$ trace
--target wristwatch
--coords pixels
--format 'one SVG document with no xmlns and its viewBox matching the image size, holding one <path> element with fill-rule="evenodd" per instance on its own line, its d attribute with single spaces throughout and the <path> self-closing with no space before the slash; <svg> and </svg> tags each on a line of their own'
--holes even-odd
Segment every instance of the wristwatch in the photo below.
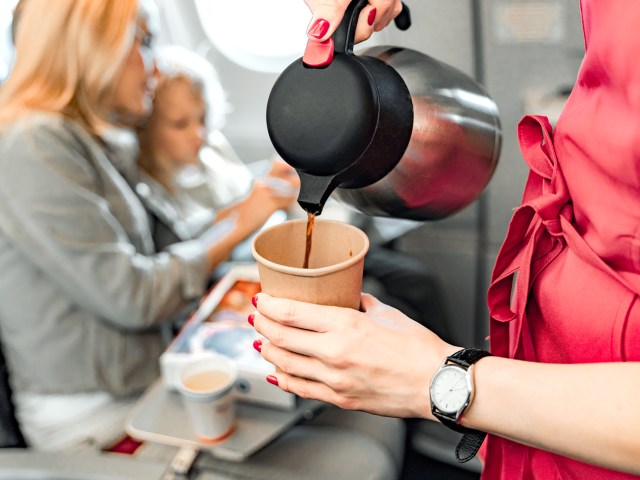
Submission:
<svg viewBox="0 0 640 480">
<path fill-rule="evenodd" d="M 469 461 L 475 456 L 487 433 L 464 427 L 459 423 L 464 412 L 473 399 L 474 390 L 472 369 L 472 365 L 479 360 L 492 354 L 484 350 L 470 348 L 461 350 L 447 357 L 436 372 L 431 381 L 429 389 L 431 402 L 431 409 L 434 416 L 447 427 L 464 434 L 456 449 L 456 459 L 462 463 Z"/>
</svg>

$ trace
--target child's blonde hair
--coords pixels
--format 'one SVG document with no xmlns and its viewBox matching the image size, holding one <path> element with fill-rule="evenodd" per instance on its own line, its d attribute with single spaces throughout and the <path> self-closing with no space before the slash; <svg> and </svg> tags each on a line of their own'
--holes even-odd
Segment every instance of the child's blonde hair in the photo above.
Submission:
<svg viewBox="0 0 640 480">
<path fill-rule="evenodd" d="M 153 148 L 153 132 L 156 122 L 160 121 L 160 107 L 167 94 L 176 86 L 182 84 L 189 89 L 194 98 L 202 101 L 206 112 L 207 106 L 202 82 L 196 77 L 183 73 L 175 73 L 169 74 L 161 74 L 158 79 L 154 93 L 152 113 L 146 119 L 144 125 L 138 129 L 139 153 L 138 165 L 161 184 L 168 192 L 175 192 L 174 181 L 175 170 L 161 162 Z"/>
<path fill-rule="evenodd" d="M 138 134 L 140 149 L 139 166 L 152 176 L 170 192 L 174 191 L 173 179 L 175 171 L 161 164 L 154 154 L 152 146 L 152 128 L 159 119 L 160 106 L 168 91 L 180 84 L 187 86 L 194 97 L 203 102 L 205 113 L 205 125 L 208 130 L 214 130 L 219 129 L 223 126 L 228 107 L 226 96 L 218 79 L 214 66 L 204 58 L 182 47 L 176 46 L 165 46 L 157 53 L 157 66 L 160 73 L 154 95 L 152 112 L 147 118 L 144 126 L 138 130 Z"/>
</svg>

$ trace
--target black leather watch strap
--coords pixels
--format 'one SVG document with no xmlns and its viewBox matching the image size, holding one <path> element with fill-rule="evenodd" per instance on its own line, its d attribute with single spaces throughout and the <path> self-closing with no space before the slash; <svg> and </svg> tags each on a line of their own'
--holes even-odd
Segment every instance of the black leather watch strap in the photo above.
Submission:
<svg viewBox="0 0 640 480">
<path fill-rule="evenodd" d="M 448 361 L 459 365 L 463 367 L 467 368 L 482 358 L 487 356 L 491 356 L 491 353 L 485 350 L 472 348 L 462 349 L 447 357 Z"/>
<path fill-rule="evenodd" d="M 477 432 L 476 430 L 465 427 L 459 424 L 454 420 L 436 409 L 432 411 L 432 412 L 435 417 L 442 423 L 449 428 L 460 433 L 470 433 Z"/>
<path fill-rule="evenodd" d="M 455 451 L 457 462 L 464 463 L 472 459 L 476 455 L 486 436 L 487 433 L 473 430 L 474 433 L 468 433 L 463 435 L 458 444 Z"/>
</svg>

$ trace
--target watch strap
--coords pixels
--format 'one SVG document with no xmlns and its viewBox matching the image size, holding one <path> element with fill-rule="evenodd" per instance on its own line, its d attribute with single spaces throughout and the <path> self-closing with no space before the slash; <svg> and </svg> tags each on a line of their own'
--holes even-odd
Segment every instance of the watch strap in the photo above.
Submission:
<svg viewBox="0 0 640 480">
<path fill-rule="evenodd" d="M 482 358 L 487 356 L 491 356 L 491 353 L 485 350 L 472 348 L 466 348 L 458 351 L 446 358 L 449 362 L 454 363 L 465 368 L 469 368 L 473 364 Z"/>
<path fill-rule="evenodd" d="M 455 451 L 455 455 L 458 462 L 464 463 L 470 460 L 476 455 L 486 436 L 485 432 L 480 431 L 468 428 L 458 424 L 448 417 L 435 410 L 434 414 L 444 425 L 456 431 L 464 434 L 458 444 Z"/>
<path fill-rule="evenodd" d="M 460 433 L 473 433 L 478 431 L 463 426 L 459 424 L 453 419 L 445 414 L 442 413 L 435 408 L 432 412 L 435 417 L 444 425 L 451 429 Z"/>
<path fill-rule="evenodd" d="M 472 459 L 476 455 L 486 436 L 486 432 L 477 431 L 473 431 L 473 433 L 468 433 L 463 435 L 458 444 L 455 451 L 457 462 L 464 463 Z"/>
</svg>

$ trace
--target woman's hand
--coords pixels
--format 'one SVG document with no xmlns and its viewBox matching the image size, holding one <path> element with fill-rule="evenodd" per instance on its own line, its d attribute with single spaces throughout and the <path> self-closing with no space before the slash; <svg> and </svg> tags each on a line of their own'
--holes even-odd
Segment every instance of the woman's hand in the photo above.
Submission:
<svg viewBox="0 0 640 480">
<path fill-rule="evenodd" d="M 313 15 L 307 31 L 309 38 L 318 41 L 325 41 L 332 35 L 340 23 L 351 0 L 305 0 Z M 401 0 L 369 0 L 369 5 L 363 9 L 359 17 L 356 30 L 355 43 L 362 42 L 370 37 L 374 31 L 379 31 L 386 27 L 402 10 Z"/>
<path fill-rule="evenodd" d="M 332 403 L 346 409 L 363 410 L 387 416 L 431 418 L 428 387 L 430 380 L 444 358 L 459 349 L 447 344 L 433 333 L 395 309 L 366 294 L 362 296 L 362 312 L 351 309 L 317 305 L 271 297 L 265 294 L 258 294 L 257 312 L 253 320 L 255 329 L 266 338 L 261 347 L 262 356 L 281 370 L 273 375 L 281 388 L 305 398 L 312 398 Z"/>
</svg>

